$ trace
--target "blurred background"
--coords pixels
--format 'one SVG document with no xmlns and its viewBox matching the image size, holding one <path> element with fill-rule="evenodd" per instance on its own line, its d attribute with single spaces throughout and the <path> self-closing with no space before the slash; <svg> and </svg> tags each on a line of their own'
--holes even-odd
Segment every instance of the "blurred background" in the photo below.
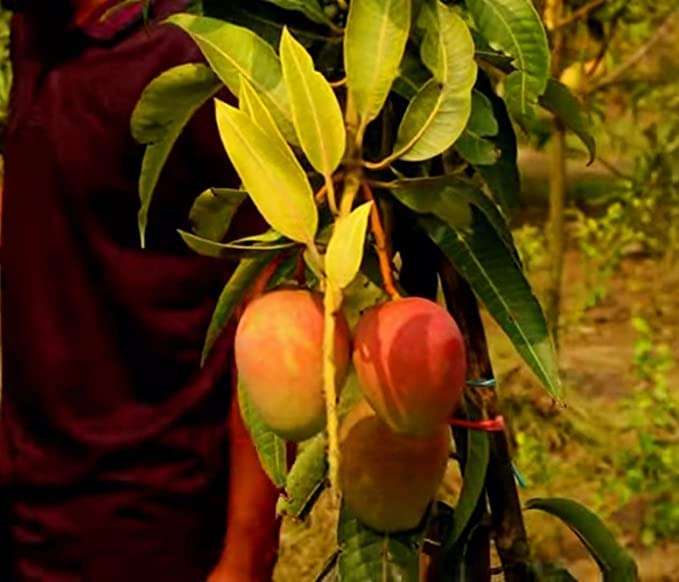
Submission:
<svg viewBox="0 0 679 582">
<path fill-rule="evenodd" d="M 556 408 L 490 318 L 486 318 L 504 411 L 511 428 L 516 464 L 525 479 L 525 497 L 569 495 L 598 512 L 636 556 L 644 581 L 679 581 L 679 214 L 679 8 L 676 0 L 550 0 L 535 3 L 553 37 L 553 72 L 576 93 L 590 116 L 597 147 L 597 159 L 588 165 L 589 156 L 581 142 L 546 115 L 529 127 L 517 128 L 522 185 L 520 206 L 512 218 L 513 232 L 527 270 L 548 313 L 558 341 L 561 370 L 567 391 L 567 409 Z M 285 523 L 277 580 L 311 581 L 334 546 L 334 526 L 322 502 L 305 524 Z M 598 570 L 575 537 L 555 520 L 527 512 L 526 517 L 534 552 L 545 559 L 564 562 L 579 580 L 598 580 Z M 9 14 L 0 10 L 0 127 L 4 135 L 11 78 L 9 59 Z M 451 473 L 443 493 L 455 498 L 460 484 Z"/>
</svg>

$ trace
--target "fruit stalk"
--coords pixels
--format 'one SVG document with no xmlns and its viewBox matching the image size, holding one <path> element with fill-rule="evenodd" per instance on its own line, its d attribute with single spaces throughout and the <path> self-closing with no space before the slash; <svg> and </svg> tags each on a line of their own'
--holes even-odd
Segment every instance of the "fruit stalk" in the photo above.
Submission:
<svg viewBox="0 0 679 582">
<path fill-rule="evenodd" d="M 391 266 L 391 261 L 389 256 L 386 236 L 379 212 L 378 206 L 371 188 L 365 181 L 362 185 L 363 194 L 366 199 L 373 202 L 370 219 L 371 226 L 371 230 L 375 239 L 376 247 L 379 260 L 380 269 L 385 289 L 393 300 L 401 298 L 397 291 Z"/>
<path fill-rule="evenodd" d="M 324 325 L 323 348 L 323 384 L 326 407 L 328 442 L 328 453 L 329 475 L 333 499 L 338 497 L 338 481 L 340 457 L 339 444 L 339 424 L 337 410 L 337 391 L 335 383 L 336 376 L 335 355 L 335 313 L 337 309 L 339 291 L 328 280 L 324 295 Z"/>
</svg>

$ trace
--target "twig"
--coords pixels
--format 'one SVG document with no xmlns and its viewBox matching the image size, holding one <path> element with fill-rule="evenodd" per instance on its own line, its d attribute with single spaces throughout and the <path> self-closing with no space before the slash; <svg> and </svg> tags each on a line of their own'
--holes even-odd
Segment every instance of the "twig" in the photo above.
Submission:
<svg viewBox="0 0 679 582">
<path fill-rule="evenodd" d="M 632 68 L 641 61 L 656 44 L 663 39 L 670 29 L 673 21 L 673 14 L 669 14 L 657 29 L 653 36 L 643 45 L 633 53 L 622 63 L 614 70 L 588 89 L 585 94 L 589 95 L 605 88 L 615 83 L 622 77 Z"/>
<path fill-rule="evenodd" d="M 319 189 L 314 195 L 316 203 L 320 204 L 325 200 L 328 195 L 328 184 L 326 181 Z M 341 172 L 335 174 L 332 179 L 333 186 L 342 181 L 344 176 Z M 332 211 L 333 205 L 329 201 L 329 205 Z M 335 207 L 334 213 L 338 212 L 337 211 L 336 202 Z"/>
<path fill-rule="evenodd" d="M 558 21 L 554 28 L 556 29 L 564 27 L 579 21 L 588 15 L 592 11 L 604 4 L 606 0 L 591 0 L 590 2 L 577 9 L 568 16 Z"/>
<path fill-rule="evenodd" d="M 371 188 L 366 182 L 361 185 L 364 196 L 366 199 L 373 202 L 370 219 L 371 225 L 371 229 L 375 239 L 381 273 L 385 289 L 392 299 L 399 299 L 400 295 L 396 289 L 391 266 L 391 261 L 389 257 L 386 236 L 382 223 L 376 201 Z"/>
<path fill-rule="evenodd" d="M 617 31 L 618 19 L 614 19 L 610 26 L 609 32 L 602 43 L 600 48 L 591 67 L 585 69 L 586 78 L 591 79 L 594 75 L 603 61 L 603 59 L 614 36 Z"/>
<path fill-rule="evenodd" d="M 346 81 L 347 83 L 346 77 L 343 78 L 333 82 L 330 82 L 330 86 L 333 88 L 340 88 L 346 86 Z"/>
</svg>

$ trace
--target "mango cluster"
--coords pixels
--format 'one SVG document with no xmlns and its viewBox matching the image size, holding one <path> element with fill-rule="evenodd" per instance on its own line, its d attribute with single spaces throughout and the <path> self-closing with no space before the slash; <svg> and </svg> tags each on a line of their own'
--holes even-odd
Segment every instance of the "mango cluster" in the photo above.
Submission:
<svg viewBox="0 0 679 582">
<path fill-rule="evenodd" d="M 343 420 L 340 430 L 340 485 L 346 505 L 365 524 L 380 531 L 399 531 L 417 528 L 442 479 L 449 454 L 450 435 L 448 420 L 461 399 L 466 375 L 466 355 L 462 335 L 452 316 L 434 301 L 412 297 L 380 304 L 363 314 L 352 336 L 342 313 L 335 315 L 335 362 L 337 387 L 342 386 L 353 363 L 364 398 Z M 265 293 L 247 306 L 237 328 L 235 343 L 235 356 L 239 376 L 254 406 L 272 431 L 287 440 L 302 441 L 323 430 L 326 421 L 322 379 L 324 318 L 321 296 L 305 289 L 286 289 Z"/>
</svg>

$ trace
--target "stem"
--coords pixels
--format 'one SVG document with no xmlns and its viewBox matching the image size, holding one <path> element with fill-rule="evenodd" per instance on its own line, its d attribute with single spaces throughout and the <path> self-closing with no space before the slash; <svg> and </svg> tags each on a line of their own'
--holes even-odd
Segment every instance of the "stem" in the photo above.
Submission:
<svg viewBox="0 0 679 582">
<path fill-rule="evenodd" d="M 344 186 L 339 212 L 340 216 L 346 216 L 351 212 L 355 198 L 360 188 L 362 177 L 362 170 L 360 164 L 360 154 L 362 147 L 362 136 L 360 135 L 359 116 L 353 99 L 350 92 L 347 99 L 345 118 L 347 130 L 347 148 L 345 160 L 345 169 L 346 167 Z"/>
<path fill-rule="evenodd" d="M 324 176 L 325 180 L 325 187 L 327 191 L 327 195 L 328 203 L 330 210 L 333 215 L 338 215 L 338 210 L 334 186 L 333 181 L 333 177 L 330 175 Z"/>
<path fill-rule="evenodd" d="M 555 344 L 558 348 L 558 323 L 560 310 L 565 244 L 564 212 L 566 195 L 565 128 L 559 120 L 555 118 L 552 139 L 549 202 L 549 254 L 551 258 L 550 281 L 546 296 L 546 316 L 553 335 Z"/>
<path fill-rule="evenodd" d="M 507 582 L 524 582 L 531 579 L 530 552 L 511 460 L 507 434 L 503 431 L 489 433 L 490 447 L 490 458 L 485 485 L 491 509 L 491 519 L 496 547 L 503 566 L 504 578 Z M 440 273 L 447 305 L 458 323 L 465 339 L 468 359 L 468 374 L 470 378 L 482 379 L 494 377 L 485 334 L 476 299 L 469 286 L 447 260 L 443 260 Z M 485 418 L 496 416 L 500 413 L 495 388 L 470 387 L 467 392 L 469 409 Z"/>
<path fill-rule="evenodd" d="M 337 394 L 335 382 L 336 371 L 334 350 L 335 346 L 335 313 L 338 307 L 338 300 L 339 290 L 334 287 L 331 282 L 327 281 L 324 297 L 324 324 L 323 347 L 323 383 L 326 406 L 327 426 L 329 448 L 328 455 L 330 485 L 335 500 L 338 496 L 338 475 L 340 459 L 338 429 L 339 425 L 337 411 Z"/>
<path fill-rule="evenodd" d="M 391 266 L 386 236 L 381 219 L 377 202 L 371 189 L 367 183 L 363 183 L 361 188 L 366 199 L 373 202 L 370 219 L 371 225 L 371 229 L 375 239 L 380 268 L 381 273 L 385 289 L 393 300 L 399 299 L 400 295 L 397 291 Z"/>
</svg>

